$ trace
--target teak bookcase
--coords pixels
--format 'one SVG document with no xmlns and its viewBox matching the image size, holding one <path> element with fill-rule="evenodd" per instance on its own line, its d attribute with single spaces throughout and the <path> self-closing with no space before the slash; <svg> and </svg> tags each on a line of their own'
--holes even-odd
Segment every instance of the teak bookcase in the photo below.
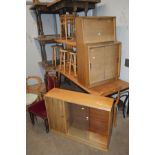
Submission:
<svg viewBox="0 0 155 155">
<path fill-rule="evenodd" d="M 112 80 L 118 79 L 120 71 L 120 63 L 121 47 L 121 43 L 117 41 L 116 40 L 116 18 L 114 17 L 76 17 L 76 32 L 77 54 L 77 59 L 78 77 L 78 81 L 85 86 L 89 88 L 92 87 L 108 82 Z"/>
<path fill-rule="evenodd" d="M 113 113 L 113 99 L 109 98 L 92 95 L 88 94 L 65 90 L 56 88 L 54 88 L 45 95 L 45 100 L 48 118 L 49 125 L 49 129 L 54 132 L 60 133 L 66 136 L 97 148 L 103 150 L 107 150 L 109 146 L 111 134 L 112 133 Z"/>
</svg>

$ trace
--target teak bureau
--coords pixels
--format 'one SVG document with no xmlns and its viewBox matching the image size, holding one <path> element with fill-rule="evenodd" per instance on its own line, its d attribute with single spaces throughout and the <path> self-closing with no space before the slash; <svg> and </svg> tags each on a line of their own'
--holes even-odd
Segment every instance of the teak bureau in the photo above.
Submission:
<svg viewBox="0 0 155 155">
<path fill-rule="evenodd" d="M 99 149 L 103 150 L 107 150 L 109 146 L 112 131 L 113 115 L 113 99 L 99 96 L 82 93 L 66 90 L 55 88 L 54 88 L 45 95 L 45 100 L 46 106 L 49 125 L 49 129 L 54 132 L 60 133 L 66 136 L 92 146 Z"/>
<path fill-rule="evenodd" d="M 118 79 L 120 71 L 120 65 L 121 47 L 121 43 L 116 40 L 116 17 L 76 17 L 75 21 L 76 37 L 77 57 L 78 81 L 83 85 L 88 88 L 94 87 L 107 82 Z"/>
</svg>

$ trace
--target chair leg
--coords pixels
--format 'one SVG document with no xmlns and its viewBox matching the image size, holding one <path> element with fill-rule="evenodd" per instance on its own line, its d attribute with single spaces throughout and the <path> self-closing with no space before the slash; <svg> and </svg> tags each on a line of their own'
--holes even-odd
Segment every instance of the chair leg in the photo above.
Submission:
<svg viewBox="0 0 155 155">
<path fill-rule="evenodd" d="M 128 100 L 127 111 L 127 116 L 129 116 L 129 102 Z"/>
<path fill-rule="evenodd" d="M 125 119 L 125 110 L 126 104 L 128 100 L 129 96 L 127 96 L 124 101 L 123 106 L 123 116 Z M 128 107 L 127 110 L 128 112 Z M 128 105 L 127 104 L 127 106 L 128 106 Z"/>
<path fill-rule="evenodd" d="M 50 132 L 49 131 L 48 119 L 45 119 L 44 122 L 46 130 L 46 133 Z"/>
<path fill-rule="evenodd" d="M 35 124 L 34 117 L 33 113 L 29 112 L 31 121 L 33 125 Z"/>
</svg>

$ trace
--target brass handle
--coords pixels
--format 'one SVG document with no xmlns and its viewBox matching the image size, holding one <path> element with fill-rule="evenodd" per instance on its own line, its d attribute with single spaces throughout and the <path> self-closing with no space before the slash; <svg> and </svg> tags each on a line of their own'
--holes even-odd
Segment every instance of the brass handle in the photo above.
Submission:
<svg viewBox="0 0 155 155">
<path fill-rule="evenodd" d="M 89 120 L 89 117 L 86 117 L 86 120 Z"/>
<path fill-rule="evenodd" d="M 83 110 L 86 108 L 82 107 L 80 108 Z"/>
</svg>

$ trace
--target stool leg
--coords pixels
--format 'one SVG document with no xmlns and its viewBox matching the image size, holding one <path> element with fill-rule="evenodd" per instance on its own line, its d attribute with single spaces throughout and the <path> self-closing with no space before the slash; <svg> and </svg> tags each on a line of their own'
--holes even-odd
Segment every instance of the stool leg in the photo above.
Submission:
<svg viewBox="0 0 155 155">
<path fill-rule="evenodd" d="M 74 59 L 73 66 L 74 72 L 74 76 L 76 76 L 76 55 L 75 54 L 73 55 Z"/>
<path fill-rule="evenodd" d="M 62 58 L 62 52 L 60 52 L 60 68 L 61 70 Z"/>
<path fill-rule="evenodd" d="M 65 71 L 65 64 L 66 66 L 65 57 L 65 53 L 63 53 L 63 59 L 64 69 L 64 73 Z"/>
<path fill-rule="evenodd" d="M 53 46 L 52 57 L 52 64 L 54 67 L 54 52 L 55 48 Z"/>
<path fill-rule="evenodd" d="M 70 55 L 69 62 L 69 74 L 70 76 L 72 62 L 72 55 Z"/>
<path fill-rule="evenodd" d="M 55 68 L 56 66 L 56 49 L 55 47 L 54 54 L 54 58 Z"/>
</svg>

